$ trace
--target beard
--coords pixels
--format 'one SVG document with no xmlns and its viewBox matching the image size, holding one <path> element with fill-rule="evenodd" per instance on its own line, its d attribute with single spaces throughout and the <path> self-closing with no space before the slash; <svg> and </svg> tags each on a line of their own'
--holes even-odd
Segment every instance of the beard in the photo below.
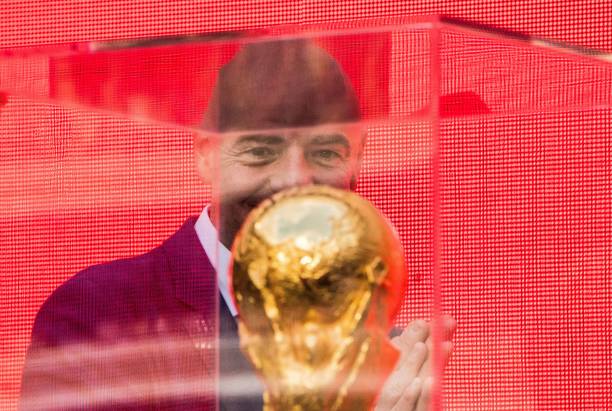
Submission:
<svg viewBox="0 0 612 411">
<path fill-rule="evenodd" d="M 256 193 L 240 198 L 235 198 L 222 200 L 217 209 L 214 210 L 218 212 L 219 230 L 219 240 L 229 249 L 231 249 L 232 244 L 241 227 L 251 211 L 257 207 L 261 202 L 275 194 L 275 192 L 267 192 L 265 193 Z"/>
</svg>

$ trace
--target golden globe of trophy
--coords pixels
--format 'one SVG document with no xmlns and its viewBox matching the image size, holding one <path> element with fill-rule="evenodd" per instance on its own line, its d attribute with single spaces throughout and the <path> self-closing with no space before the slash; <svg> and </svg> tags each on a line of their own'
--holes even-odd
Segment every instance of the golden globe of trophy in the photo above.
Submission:
<svg viewBox="0 0 612 411">
<path fill-rule="evenodd" d="M 399 354 L 388 340 L 387 334 L 402 298 L 405 282 L 403 253 L 398 239 L 390 225 L 370 203 L 353 193 L 323 186 L 308 186 L 282 191 L 259 205 L 247 218 L 233 245 L 232 287 L 239 314 L 239 331 L 241 348 L 265 382 L 264 410 L 284 411 L 345 410 L 366 410 L 371 408 L 383 383 L 394 367 Z"/>
</svg>

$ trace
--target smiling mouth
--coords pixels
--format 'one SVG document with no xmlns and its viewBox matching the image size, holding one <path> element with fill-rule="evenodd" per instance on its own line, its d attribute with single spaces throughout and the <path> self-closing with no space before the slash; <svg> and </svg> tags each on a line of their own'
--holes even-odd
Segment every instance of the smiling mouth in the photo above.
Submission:
<svg viewBox="0 0 612 411">
<path fill-rule="evenodd" d="M 260 203 L 261 201 L 257 199 L 248 199 L 244 201 L 243 204 L 247 210 L 248 209 L 250 211 L 257 207 Z"/>
<path fill-rule="evenodd" d="M 249 211 L 253 210 L 254 209 L 258 206 L 265 200 L 269 198 L 274 194 L 272 192 L 271 194 L 263 196 L 256 196 L 250 197 L 246 199 L 242 202 L 245 207 L 249 209 Z"/>
</svg>

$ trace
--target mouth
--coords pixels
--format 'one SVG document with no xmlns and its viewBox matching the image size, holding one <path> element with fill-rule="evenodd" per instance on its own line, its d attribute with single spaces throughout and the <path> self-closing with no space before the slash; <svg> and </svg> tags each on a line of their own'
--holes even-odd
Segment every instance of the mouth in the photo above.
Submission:
<svg viewBox="0 0 612 411">
<path fill-rule="evenodd" d="M 255 208 L 259 205 L 261 201 L 257 199 L 248 199 L 243 202 L 243 206 L 250 211 Z"/>
<path fill-rule="evenodd" d="M 268 194 L 270 195 L 261 196 L 263 195 L 252 196 L 245 199 L 242 203 L 245 209 L 246 208 L 249 212 L 251 211 L 257 207 L 265 200 L 271 197 L 274 194 Z"/>
</svg>

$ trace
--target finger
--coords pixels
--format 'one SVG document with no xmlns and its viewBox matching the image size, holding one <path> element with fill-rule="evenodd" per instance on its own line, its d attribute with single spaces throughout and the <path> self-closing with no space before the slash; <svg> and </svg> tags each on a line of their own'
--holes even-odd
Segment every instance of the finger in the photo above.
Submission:
<svg viewBox="0 0 612 411">
<path fill-rule="evenodd" d="M 429 335 L 430 327 L 428 323 L 423 320 L 419 319 L 411 322 L 408 325 L 399 336 L 393 338 L 392 341 L 397 348 L 401 349 L 405 348 L 410 349 L 416 342 L 420 341 L 424 341 Z"/>
<path fill-rule="evenodd" d="M 441 364 L 444 369 L 449 360 L 453 345 L 450 340 L 454 334 L 456 327 L 456 322 L 452 316 L 446 315 L 441 316 L 441 323 L 444 340 L 440 343 L 439 350 L 434 353 L 433 338 L 431 334 L 429 334 L 425 342 L 428 354 L 426 360 L 421 369 L 419 376 L 423 379 L 425 379 L 433 375 L 431 369 L 434 355 L 441 355 Z"/>
<path fill-rule="evenodd" d="M 429 350 L 429 354 L 420 371 L 417 378 L 418 378 L 424 381 L 420 396 L 415 410 L 420 411 L 429 410 L 431 405 L 431 398 L 434 385 L 436 381 L 436 375 L 434 375 L 434 371 L 432 365 L 432 352 Z M 452 352 L 452 341 L 445 341 L 441 343 L 440 355 L 442 356 L 441 363 L 442 370 L 444 370 Z"/>
<path fill-rule="evenodd" d="M 425 342 L 426 352 L 427 356 L 421 367 L 419 371 L 419 377 L 425 379 L 433 376 L 433 372 L 432 365 L 434 361 L 434 355 L 439 354 L 440 356 L 440 364 L 445 368 L 453 348 L 453 343 L 449 341 L 443 341 L 440 345 L 440 350 L 436 353 L 434 353 L 433 343 L 431 338 L 428 338 Z"/>
<path fill-rule="evenodd" d="M 423 320 L 415 320 L 410 323 L 398 337 L 394 337 L 391 342 L 400 352 L 400 359 L 395 368 L 400 368 L 406 360 L 407 353 L 409 353 L 417 342 L 425 342 L 429 334 L 430 328 L 428 323 Z"/>
<path fill-rule="evenodd" d="M 417 406 L 414 410 L 421 411 L 429 410 L 431 405 L 431 400 L 432 394 L 436 380 L 432 374 L 431 365 L 431 354 L 424 363 L 417 378 L 424 380 Z M 446 367 L 452 353 L 453 345 L 451 341 L 442 341 L 440 352 L 442 356 L 441 362 L 443 369 Z"/>
<path fill-rule="evenodd" d="M 420 370 L 418 376 L 424 380 L 432 376 L 431 364 L 432 362 L 433 344 L 431 335 L 425 341 L 426 352 L 426 356 L 425 360 L 422 365 Z"/>
<path fill-rule="evenodd" d="M 415 411 L 429 411 L 431 406 L 431 402 L 432 394 L 434 387 L 434 378 L 427 378 L 422 385 L 421 392 L 416 406 Z"/>
<path fill-rule="evenodd" d="M 418 374 L 426 358 L 427 350 L 425 344 L 419 341 L 414 346 L 410 352 L 406 355 L 406 359 L 400 368 L 396 369 L 389 377 L 382 389 L 381 394 L 379 398 L 377 410 L 391 410 L 399 400 L 402 395 Z"/>
<path fill-rule="evenodd" d="M 397 402 L 391 411 L 414 411 L 421 393 L 422 386 L 422 382 L 420 378 L 415 378 L 410 385 L 406 388 Z"/>
</svg>

